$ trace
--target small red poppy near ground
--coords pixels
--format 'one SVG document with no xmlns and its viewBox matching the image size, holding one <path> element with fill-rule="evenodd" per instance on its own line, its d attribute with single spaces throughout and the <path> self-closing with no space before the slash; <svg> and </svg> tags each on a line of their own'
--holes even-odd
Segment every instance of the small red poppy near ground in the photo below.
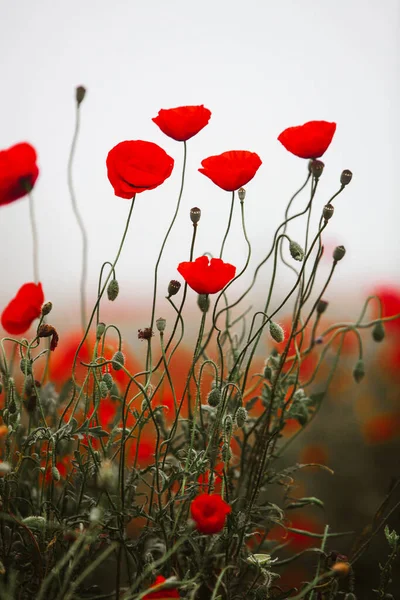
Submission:
<svg viewBox="0 0 400 600">
<path fill-rule="evenodd" d="M 169 109 L 161 109 L 156 117 L 151 120 L 156 123 L 163 133 L 177 141 L 186 141 L 201 131 L 208 123 L 211 116 L 211 111 L 202 105 L 197 106 L 185 106 Z"/>
<path fill-rule="evenodd" d="M 175 588 L 166 588 L 154 592 L 150 592 L 143 597 L 143 600 L 154 600 L 159 599 L 174 598 L 179 599 L 180 597 L 178 590 Z M 166 578 L 161 575 L 157 575 L 155 582 L 150 588 L 150 589 L 159 585 L 160 585 L 166 581 Z"/>
<path fill-rule="evenodd" d="M 163 149 L 156 144 L 146 141 L 137 140 L 135 141 L 123 141 L 116 145 L 108 154 L 106 162 L 108 178 L 114 189 L 115 195 L 127 199 L 131 199 L 137 193 L 154 189 L 160 185 L 171 175 L 174 164 L 174 159 L 167 154 Z"/>
<path fill-rule="evenodd" d="M 213 258 L 210 260 L 205 256 L 201 256 L 193 262 L 183 262 L 179 264 L 177 270 L 184 278 L 187 283 L 193 290 L 199 294 L 213 294 L 222 290 L 235 275 L 236 271 L 236 267 L 217 258 Z"/>
<path fill-rule="evenodd" d="M 231 511 L 231 506 L 224 501 L 219 494 L 208 494 L 204 493 L 196 497 L 191 504 L 191 515 L 193 520 L 195 521 L 197 530 L 204 534 L 215 534 L 222 530 L 226 521 L 226 517 Z"/>
<path fill-rule="evenodd" d="M 287 150 L 293 154 L 301 158 L 312 159 L 316 159 L 322 156 L 329 146 L 331 142 L 336 129 L 336 123 L 321 121 L 311 121 L 299 126 L 291 127 L 284 130 L 277 138 Z"/>
<path fill-rule="evenodd" d="M 243 150 L 225 152 L 219 155 L 208 157 L 201 162 L 203 168 L 197 169 L 210 179 L 218 186 L 226 191 L 234 191 L 247 184 L 255 175 L 262 163 L 260 157 L 255 153 Z"/>
<path fill-rule="evenodd" d="M 33 321 L 40 317 L 42 306 L 44 302 L 44 296 L 41 283 L 25 283 L 19 290 L 14 298 L 10 302 L 4 310 L 1 316 L 1 323 L 3 327 L 9 334 L 18 335 L 25 333 L 30 327 Z"/>
<path fill-rule="evenodd" d="M 6 205 L 25 196 L 33 187 L 39 175 L 39 170 L 36 164 L 37 156 L 35 149 L 29 143 L 23 142 L 15 145 L 5 150 L 0 151 L 0 205 Z"/>
</svg>

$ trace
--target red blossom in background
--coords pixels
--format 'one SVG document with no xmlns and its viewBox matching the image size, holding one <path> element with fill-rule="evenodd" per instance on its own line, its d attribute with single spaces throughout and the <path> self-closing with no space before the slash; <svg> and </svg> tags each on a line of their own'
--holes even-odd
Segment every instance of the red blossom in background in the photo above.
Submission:
<svg viewBox="0 0 400 600">
<path fill-rule="evenodd" d="M 298 157 L 308 159 L 316 159 L 322 156 L 329 146 L 331 142 L 336 129 L 336 123 L 321 121 L 311 121 L 299 126 L 291 127 L 284 130 L 277 138 L 287 150 Z"/>
<path fill-rule="evenodd" d="M 172 588 L 168 589 L 167 588 L 153 592 L 150 592 L 143 597 L 143 600 L 151 600 L 171 598 L 179 599 L 180 597 L 178 590 L 176 588 Z M 160 585 L 166 581 L 166 578 L 161 575 L 157 575 L 155 582 L 150 588 L 150 589 L 156 586 Z"/>
<path fill-rule="evenodd" d="M 262 162 L 259 156 L 255 153 L 243 150 L 229 151 L 216 156 L 211 156 L 203 160 L 201 164 L 203 168 L 197 169 L 203 174 L 213 181 L 217 185 L 226 191 L 234 191 L 247 184 L 254 177 Z"/>
<path fill-rule="evenodd" d="M 236 271 L 236 267 L 228 263 L 224 263 L 221 259 L 213 258 L 209 261 L 208 257 L 202 255 L 193 262 L 183 262 L 179 264 L 177 270 L 184 278 L 187 283 L 193 290 L 199 294 L 212 294 L 221 291 L 235 275 Z"/>
<path fill-rule="evenodd" d="M 131 199 L 135 194 L 154 189 L 160 185 L 171 175 L 174 164 L 174 159 L 167 154 L 163 149 L 156 144 L 146 141 L 137 140 L 135 141 L 123 141 L 116 145 L 108 154 L 106 162 L 108 178 L 114 189 L 115 195 L 127 199 Z"/>
<path fill-rule="evenodd" d="M 197 530 L 204 534 L 212 534 L 217 533 L 222 530 L 225 524 L 227 514 L 231 513 L 231 506 L 224 501 L 219 494 L 208 494 L 204 493 L 196 497 L 191 504 L 191 518 L 195 521 Z"/>
<path fill-rule="evenodd" d="M 161 109 L 156 117 L 151 120 L 156 123 L 163 133 L 177 141 L 186 141 L 195 135 L 207 125 L 211 116 L 211 111 L 202 105 L 197 106 L 185 106 L 169 109 Z"/>
<path fill-rule="evenodd" d="M 382 317 L 386 317 L 393 316 L 400 313 L 400 289 L 393 286 L 387 285 L 385 286 L 381 286 L 375 289 L 372 293 L 380 298 L 382 305 Z M 400 319 L 396 319 L 394 320 L 385 322 L 384 327 L 389 331 L 395 333 L 400 334 Z M 376 300 L 374 306 L 374 317 L 375 319 L 379 318 Z"/>
<path fill-rule="evenodd" d="M 30 327 L 33 321 L 40 317 L 42 306 L 44 302 L 44 296 L 41 283 L 25 283 L 19 290 L 16 296 L 14 297 L 3 311 L 1 317 L 1 323 L 3 327 L 9 334 L 18 335 L 25 333 Z"/>
<path fill-rule="evenodd" d="M 37 156 L 35 149 L 29 143 L 23 142 L 15 145 L 5 150 L 0 151 L 0 205 L 6 205 L 25 196 L 34 185 L 39 175 L 39 170 L 36 164 Z"/>
</svg>

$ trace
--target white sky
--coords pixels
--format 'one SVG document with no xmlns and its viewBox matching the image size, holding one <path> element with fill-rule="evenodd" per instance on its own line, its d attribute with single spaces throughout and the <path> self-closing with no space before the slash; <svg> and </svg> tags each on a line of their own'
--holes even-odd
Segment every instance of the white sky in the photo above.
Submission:
<svg viewBox="0 0 400 600">
<path fill-rule="evenodd" d="M 204 104 L 213 112 L 209 125 L 188 143 L 188 169 L 181 216 L 174 229 L 160 271 L 161 291 L 171 278 L 179 278 L 175 265 L 187 258 L 191 233 L 188 210 L 197 204 L 202 210 L 196 256 L 208 251 L 217 254 L 227 222 L 230 197 L 197 171 L 203 158 L 232 149 L 247 149 L 258 153 L 264 163 L 247 189 L 247 225 L 256 263 L 264 256 L 290 196 L 304 181 L 306 162 L 287 153 L 276 139 L 284 128 L 318 118 L 337 122 L 337 133 L 324 158 L 326 165 L 315 210 L 316 219 L 324 204 L 337 189 L 340 173 L 345 167 L 353 170 L 354 180 L 337 201 L 335 214 L 329 225 L 328 243 L 346 245 L 347 252 L 332 286 L 332 293 L 363 294 L 374 281 L 399 281 L 399 113 L 399 2 L 395 0 L 279 0 L 203 0 L 199 2 L 184 0 L 84 0 L 0 0 L 0 53 L 2 57 L 0 108 L 0 145 L 3 149 L 19 141 L 30 141 L 38 150 L 41 173 L 34 192 L 40 239 L 40 271 L 47 298 L 77 313 L 81 241 L 72 212 L 66 181 L 66 166 L 74 125 L 74 87 L 82 83 L 89 90 L 82 106 L 82 125 L 74 170 L 76 194 L 90 236 L 90 291 L 94 291 L 101 262 L 114 259 L 130 203 L 115 196 L 106 176 L 105 157 L 114 144 L 126 139 L 143 139 L 159 143 L 176 161 L 172 177 L 159 189 L 139 195 L 119 270 L 122 304 L 130 305 L 149 297 L 153 266 L 164 234 L 172 217 L 179 188 L 183 146 L 164 136 L 151 120 L 160 109 L 189 104 Z M 7 302 L 24 282 L 32 280 L 31 239 L 27 199 L 1 209 L 0 229 L 1 303 Z M 232 233 L 223 257 L 240 268 L 245 259 L 237 206 Z M 290 273 L 282 272 L 282 289 L 292 281 Z M 295 206 L 304 206 L 305 197 Z"/>
</svg>

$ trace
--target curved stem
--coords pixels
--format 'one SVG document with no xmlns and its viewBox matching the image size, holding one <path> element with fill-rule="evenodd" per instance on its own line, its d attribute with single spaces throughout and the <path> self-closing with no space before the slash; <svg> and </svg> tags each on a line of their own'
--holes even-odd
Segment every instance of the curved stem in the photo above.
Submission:
<svg viewBox="0 0 400 600">
<path fill-rule="evenodd" d="M 36 218 L 35 211 L 34 203 L 31 191 L 28 195 L 29 201 L 29 209 L 31 226 L 33 247 L 33 266 L 34 282 L 37 283 L 39 282 L 38 251 L 38 238 Z"/>
</svg>

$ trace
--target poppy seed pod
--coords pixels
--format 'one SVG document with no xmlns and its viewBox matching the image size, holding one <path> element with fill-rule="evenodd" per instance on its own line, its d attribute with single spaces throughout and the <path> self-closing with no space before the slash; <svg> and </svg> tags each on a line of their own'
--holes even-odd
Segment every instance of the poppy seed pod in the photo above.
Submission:
<svg viewBox="0 0 400 600">
<path fill-rule="evenodd" d="M 123 366 L 125 361 L 123 353 L 120 351 L 118 351 L 113 355 L 112 360 L 112 366 L 115 371 L 120 370 Z"/>
<path fill-rule="evenodd" d="M 238 194 L 239 199 L 242 203 L 245 199 L 246 193 L 246 191 L 242 186 L 240 189 L 239 187 Z"/>
<path fill-rule="evenodd" d="M 159 332 L 163 332 L 165 330 L 166 324 L 166 319 L 159 317 L 156 321 L 156 325 L 157 329 Z"/>
<path fill-rule="evenodd" d="M 107 294 L 108 298 L 110 301 L 114 301 L 117 297 L 119 293 L 119 284 L 117 280 L 116 279 L 112 279 L 108 285 L 107 290 Z"/>
<path fill-rule="evenodd" d="M 170 297 L 177 294 L 180 289 L 181 285 L 182 284 L 178 281 L 176 280 L 171 280 L 168 286 L 168 297 Z"/>
<path fill-rule="evenodd" d="M 81 104 L 85 97 L 86 93 L 86 88 L 83 86 L 78 86 L 76 89 L 76 101 L 78 106 Z"/>
<path fill-rule="evenodd" d="M 296 242 L 291 240 L 290 243 L 289 247 L 290 253 L 293 259 L 297 261 L 302 261 L 304 257 L 304 252 L 300 245 Z"/>
<path fill-rule="evenodd" d="M 198 296 L 197 303 L 201 311 L 204 313 L 208 312 L 210 305 L 209 295 L 207 294 L 199 294 Z"/>
<path fill-rule="evenodd" d="M 323 211 L 323 217 L 325 220 L 326 221 L 330 220 L 334 213 L 334 207 L 332 204 L 328 204 L 324 206 Z"/>
<path fill-rule="evenodd" d="M 193 207 L 190 211 L 190 218 L 193 224 L 197 224 L 199 221 L 201 217 L 201 209 L 197 207 Z"/>
<path fill-rule="evenodd" d="M 325 312 L 327 308 L 329 303 L 326 301 L 321 299 L 318 303 L 316 309 L 317 314 L 322 314 Z"/>
<path fill-rule="evenodd" d="M 325 164 L 322 161 L 318 160 L 313 160 L 310 167 L 312 173 L 315 179 L 319 179 L 323 172 Z"/>
<path fill-rule="evenodd" d="M 269 329 L 271 337 L 278 343 L 280 343 L 284 341 L 284 332 L 281 326 L 278 324 L 272 321 L 270 321 L 269 325 Z"/>
<path fill-rule="evenodd" d="M 344 246 L 342 245 L 340 245 L 335 248 L 333 252 L 333 259 L 337 262 L 341 260 L 345 255 L 346 251 Z"/>
<path fill-rule="evenodd" d="M 31 375 L 32 373 L 32 361 L 28 359 L 24 358 L 22 358 L 20 362 L 20 369 L 22 372 L 23 373 L 27 375 Z"/>
<path fill-rule="evenodd" d="M 364 361 L 360 358 L 357 362 L 353 371 L 353 375 L 354 379 L 359 384 L 364 377 L 365 375 L 365 368 Z"/>
<path fill-rule="evenodd" d="M 383 323 L 380 321 L 374 325 L 372 332 L 372 336 L 375 342 L 380 342 L 384 339 L 385 335 L 385 331 Z"/>
<path fill-rule="evenodd" d="M 42 316 L 46 316 L 47 315 L 51 312 L 52 308 L 52 302 L 49 301 L 44 304 L 43 303 L 42 310 Z"/>
<path fill-rule="evenodd" d="M 351 181 L 352 179 L 352 175 L 353 175 L 351 171 L 347 169 L 346 169 L 341 172 L 340 182 L 343 187 L 344 186 L 348 185 Z"/>
</svg>

